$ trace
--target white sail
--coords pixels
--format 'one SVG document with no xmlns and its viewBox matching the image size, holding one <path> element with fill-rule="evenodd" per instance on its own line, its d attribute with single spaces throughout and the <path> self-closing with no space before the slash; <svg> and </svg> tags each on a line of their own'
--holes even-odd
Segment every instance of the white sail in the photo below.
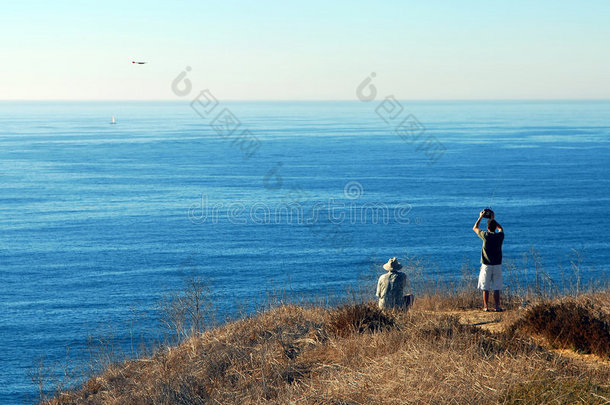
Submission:
<svg viewBox="0 0 610 405">
<path fill-rule="evenodd" d="M 114 115 L 113 115 L 111 120 L 111 124 L 116 124 L 116 120 Z"/>
</svg>

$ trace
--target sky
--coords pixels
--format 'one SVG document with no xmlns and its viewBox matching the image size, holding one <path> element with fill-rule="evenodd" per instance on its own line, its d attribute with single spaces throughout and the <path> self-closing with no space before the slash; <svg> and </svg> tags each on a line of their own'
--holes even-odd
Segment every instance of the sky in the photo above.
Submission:
<svg viewBox="0 0 610 405">
<path fill-rule="evenodd" d="M 178 0 L 174 1 L 107 0 L 3 1 L 0 16 L 0 100 L 171 100 L 183 98 L 172 91 L 172 82 L 188 66 L 187 76 L 195 93 L 206 88 L 222 100 L 355 100 L 357 86 L 374 71 L 374 84 L 383 94 L 406 100 L 489 99 L 610 99 L 610 0 L 570 1 L 495 1 L 422 1 L 287 1 Z M 145 65 L 132 65 L 133 60 L 148 61 Z"/>
</svg>

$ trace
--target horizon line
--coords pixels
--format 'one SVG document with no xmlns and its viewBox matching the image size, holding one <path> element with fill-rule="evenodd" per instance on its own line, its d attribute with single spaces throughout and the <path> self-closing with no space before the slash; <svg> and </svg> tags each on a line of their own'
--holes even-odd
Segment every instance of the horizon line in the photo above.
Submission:
<svg viewBox="0 0 610 405">
<path fill-rule="evenodd" d="M 474 102 L 478 101 L 485 102 L 493 101 L 502 102 L 538 102 L 561 101 L 610 101 L 610 97 L 606 98 L 496 98 L 455 98 L 423 99 L 395 99 L 399 101 L 410 102 Z M 173 98 L 171 99 L 0 99 L 0 102 L 168 102 L 193 101 L 186 98 L 181 99 Z M 364 101 L 356 99 L 224 99 L 223 102 L 349 102 L 351 101 L 361 103 Z"/>
</svg>

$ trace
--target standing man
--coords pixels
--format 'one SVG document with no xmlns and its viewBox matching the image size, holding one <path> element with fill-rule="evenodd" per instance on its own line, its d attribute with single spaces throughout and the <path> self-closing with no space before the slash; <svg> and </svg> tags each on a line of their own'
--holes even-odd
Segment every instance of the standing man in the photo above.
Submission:
<svg viewBox="0 0 610 405">
<path fill-rule="evenodd" d="M 483 302 L 484 306 L 483 311 L 488 311 L 489 292 L 493 289 L 494 300 L 497 312 L 503 311 L 500 305 L 500 291 L 503 287 L 501 267 L 502 259 L 502 246 L 504 238 L 504 233 L 502 228 L 499 223 L 495 220 L 493 211 L 488 210 L 489 216 L 487 224 L 487 231 L 483 231 L 478 228 L 480 223 L 486 212 L 486 210 L 481 211 L 478 219 L 473 227 L 473 231 L 483 240 L 481 255 L 481 267 L 478 282 L 478 288 L 483 290 Z"/>
<path fill-rule="evenodd" d="M 376 293 L 376 296 L 379 298 L 378 305 L 380 309 L 390 309 L 404 307 L 405 303 L 404 291 L 406 284 L 406 274 L 399 271 L 402 267 L 402 266 L 394 256 L 382 267 L 388 272 L 379 277 Z"/>
</svg>

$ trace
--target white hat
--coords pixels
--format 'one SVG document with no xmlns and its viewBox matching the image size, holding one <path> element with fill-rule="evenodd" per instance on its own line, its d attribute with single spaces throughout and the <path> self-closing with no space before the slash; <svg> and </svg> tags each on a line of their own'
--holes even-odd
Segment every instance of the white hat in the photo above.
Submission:
<svg viewBox="0 0 610 405">
<path fill-rule="evenodd" d="M 395 271 L 400 270 L 403 266 L 397 261 L 396 257 L 393 257 L 389 259 L 387 263 L 383 265 L 383 268 L 388 271 Z"/>
</svg>

